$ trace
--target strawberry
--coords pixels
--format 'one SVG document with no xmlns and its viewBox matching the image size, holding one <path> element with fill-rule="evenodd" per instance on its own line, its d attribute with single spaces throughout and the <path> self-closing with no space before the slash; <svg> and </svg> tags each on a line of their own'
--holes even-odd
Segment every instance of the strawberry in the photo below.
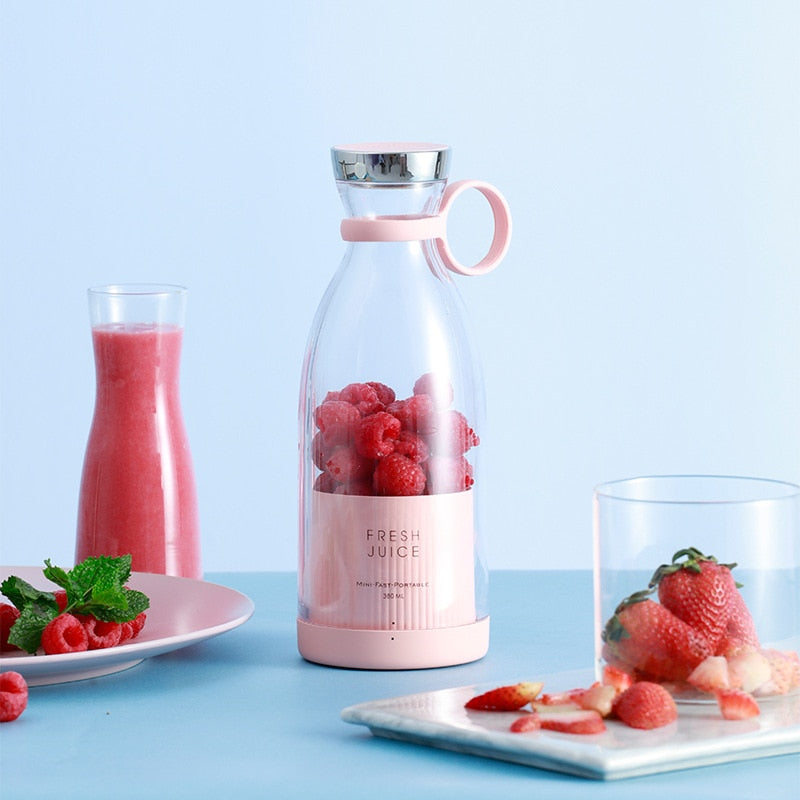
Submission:
<svg viewBox="0 0 800 800">
<path fill-rule="evenodd" d="M 577 734 L 595 734 L 604 732 L 607 728 L 603 719 L 595 710 L 574 709 L 568 709 L 539 714 L 541 729 L 564 733 Z"/>
<path fill-rule="evenodd" d="M 541 726 L 541 721 L 539 716 L 536 712 L 532 712 L 516 719 L 511 725 L 509 729 L 511 733 L 526 733 L 540 730 Z"/>
<path fill-rule="evenodd" d="M 632 676 L 627 672 L 612 665 L 606 664 L 603 668 L 603 685 L 612 686 L 620 693 L 631 686 L 634 681 Z"/>
<path fill-rule="evenodd" d="M 760 645 L 754 622 L 742 596 L 737 590 L 732 598 L 730 611 L 725 630 L 725 634 L 718 645 L 716 654 L 727 654 L 745 647 L 753 647 L 758 648 Z"/>
<path fill-rule="evenodd" d="M 702 692 L 712 692 L 717 689 L 725 689 L 730 688 L 730 681 L 728 664 L 724 656 L 710 656 L 705 659 L 692 671 L 687 680 L 693 686 Z"/>
<path fill-rule="evenodd" d="M 674 700 L 667 690 L 659 684 L 645 681 L 641 681 L 634 684 L 620 695 L 614 703 L 613 712 L 622 722 L 631 727 L 639 729 L 651 729 L 665 726 L 677 720 L 677 707 Z"/>
<path fill-rule="evenodd" d="M 730 720 L 739 720 L 751 718 L 760 714 L 760 710 L 757 702 L 752 695 L 745 691 L 734 689 L 721 689 L 714 692 L 723 718 Z"/>
<path fill-rule="evenodd" d="M 690 625 L 679 619 L 668 609 L 647 597 L 648 592 L 641 592 L 633 595 L 622 602 L 607 623 L 603 635 L 604 646 L 603 653 L 605 660 L 613 666 L 629 672 L 636 671 L 639 677 L 647 677 L 658 680 L 683 681 L 700 662 L 712 652 L 707 639 Z"/>
<path fill-rule="evenodd" d="M 543 687 L 541 682 L 521 682 L 513 685 L 502 686 L 488 691 L 471 699 L 465 704 L 466 708 L 476 710 L 490 710 L 507 711 L 518 710 L 535 699 Z"/>
<path fill-rule="evenodd" d="M 570 706 L 579 707 L 580 703 L 580 698 L 585 691 L 582 687 L 569 690 L 542 694 L 538 699 L 536 704 L 543 706 Z"/>
<path fill-rule="evenodd" d="M 772 668 L 767 658 L 760 652 L 752 648 L 748 648 L 728 657 L 727 661 L 731 688 L 740 689 L 749 693 L 758 689 L 772 679 Z"/>
<path fill-rule="evenodd" d="M 771 669 L 771 678 L 759 687 L 755 694 L 760 695 L 768 695 L 785 694 L 800 685 L 800 656 L 794 651 L 780 651 L 773 649 L 765 649 L 760 652 L 767 660 Z"/>
<path fill-rule="evenodd" d="M 594 710 L 603 717 L 607 717 L 611 711 L 612 705 L 617 695 L 617 689 L 613 686 L 601 684 L 597 681 L 579 695 L 579 704 L 581 708 L 588 710 Z"/>
<path fill-rule="evenodd" d="M 662 565 L 656 570 L 650 583 L 651 588 L 657 586 L 659 601 L 676 616 L 703 634 L 714 652 L 726 633 L 734 596 L 740 596 L 730 569 L 736 564 L 721 564 L 712 556 L 706 556 L 694 547 L 675 552 L 671 564 Z"/>
</svg>

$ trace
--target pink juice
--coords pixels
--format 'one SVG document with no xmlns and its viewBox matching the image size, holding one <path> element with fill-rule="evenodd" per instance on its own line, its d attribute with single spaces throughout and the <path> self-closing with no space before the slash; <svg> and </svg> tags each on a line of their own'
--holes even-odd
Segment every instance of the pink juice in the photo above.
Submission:
<svg viewBox="0 0 800 800">
<path fill-rule="evenodd" d="M 179 401 L 179 371 L 183 329 L 176 326 L 111 324 L 92 328 L 97 380 L 96 403 L 84 461 L 78 515 L 76 562 L 90 556 L 132 554 L 132 570 L 197 578 L 201 577 L 197 503 L 193 467 Z"/>
</svg>

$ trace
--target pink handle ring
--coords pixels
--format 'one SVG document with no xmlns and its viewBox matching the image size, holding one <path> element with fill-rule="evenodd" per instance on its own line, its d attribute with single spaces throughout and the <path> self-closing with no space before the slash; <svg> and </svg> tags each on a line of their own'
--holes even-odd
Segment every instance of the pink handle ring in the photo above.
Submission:
<svg viewBox="0 0 800 800">
<path fill-rule="evenodd" d="M 499 265 L 509 247 L 511 235 L 511 218 L 509 206 L 498 190 L 490 184 L 476 180 L 462 180 L 449 185 L 444 193 L 439 213 L 442 226 L 440 234 L 436 239 L 437 248 L 444 265 L 450 270 L 463 275 L 478 275 L 487 273 Z M 460 263 L 453 255 L 447 242 L 446 231 L 447 216 L 456 197 L 468 189 L 476 189 L 487 198 L 494 218 L 494 230 L 492 242 L 486 255 L 475 266 L 468 267 Z"/>
</svg>

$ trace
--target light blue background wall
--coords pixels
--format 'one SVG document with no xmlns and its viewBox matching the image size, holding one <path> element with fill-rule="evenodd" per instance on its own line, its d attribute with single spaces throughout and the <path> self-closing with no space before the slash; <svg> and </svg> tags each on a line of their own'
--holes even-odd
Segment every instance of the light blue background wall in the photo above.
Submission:
<svg viewBox="0 0 800 800">
<path fill-rule="evenodd" d="M 591 566 L 591 488 L 600 481 L 648 472 L 719 472 L 800 480 L 800 233 L 800 5 L 795 2 L 621 2 L 293 0 L 289 2 L 0 2 L 0 225 L 1 293 L 0 496 L 2 563 L 71 562 L 79 476 L 95 391 L 85 289 L 96 283 L 131 281 L 184 282 L 191 290 L 183 368 L 183 397 L 199 485 L 206 569 L 291 569 L 296 565 L 296 408 L 300 366 L 314 309 L 344 250 L 337 231 L 341 214 L 327 149 L 338 141 L 443 140 L 454 147 L 453 177 L 489 179 L 505 192 L 514 213 L 515 237 L 506 262 L 490 276 L 458 280 L 483 354 L 489 414 L 483 461 L 484 519 L 490 566 L 500 568 Z M 465 258 L 483 244 L 480 203 L 450 226 Z"/>
</svg>

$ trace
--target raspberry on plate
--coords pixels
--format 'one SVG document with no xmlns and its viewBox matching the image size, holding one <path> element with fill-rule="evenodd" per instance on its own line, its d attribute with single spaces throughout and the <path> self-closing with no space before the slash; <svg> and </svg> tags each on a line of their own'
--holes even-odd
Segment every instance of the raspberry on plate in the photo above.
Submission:
<svg viewBox="0 0 800 800">
<path fill-rule="evenodd" d="M 86 651 L 89 645 L 87 632 L 80 620 L 68 613 L 62 613 L 49 622 L 42 632 L 41 645 L 47 655 Z"/>
<path fill-rule="evenodd" d="M 20 615 L 19 610 L 13 605 L 6 603 L 0 603 L 0 652 L 13 651 L 20 650 L 15 645 L 9 644 L 8 639 L 9 634 L 12 627 Z"/>
</svg>

